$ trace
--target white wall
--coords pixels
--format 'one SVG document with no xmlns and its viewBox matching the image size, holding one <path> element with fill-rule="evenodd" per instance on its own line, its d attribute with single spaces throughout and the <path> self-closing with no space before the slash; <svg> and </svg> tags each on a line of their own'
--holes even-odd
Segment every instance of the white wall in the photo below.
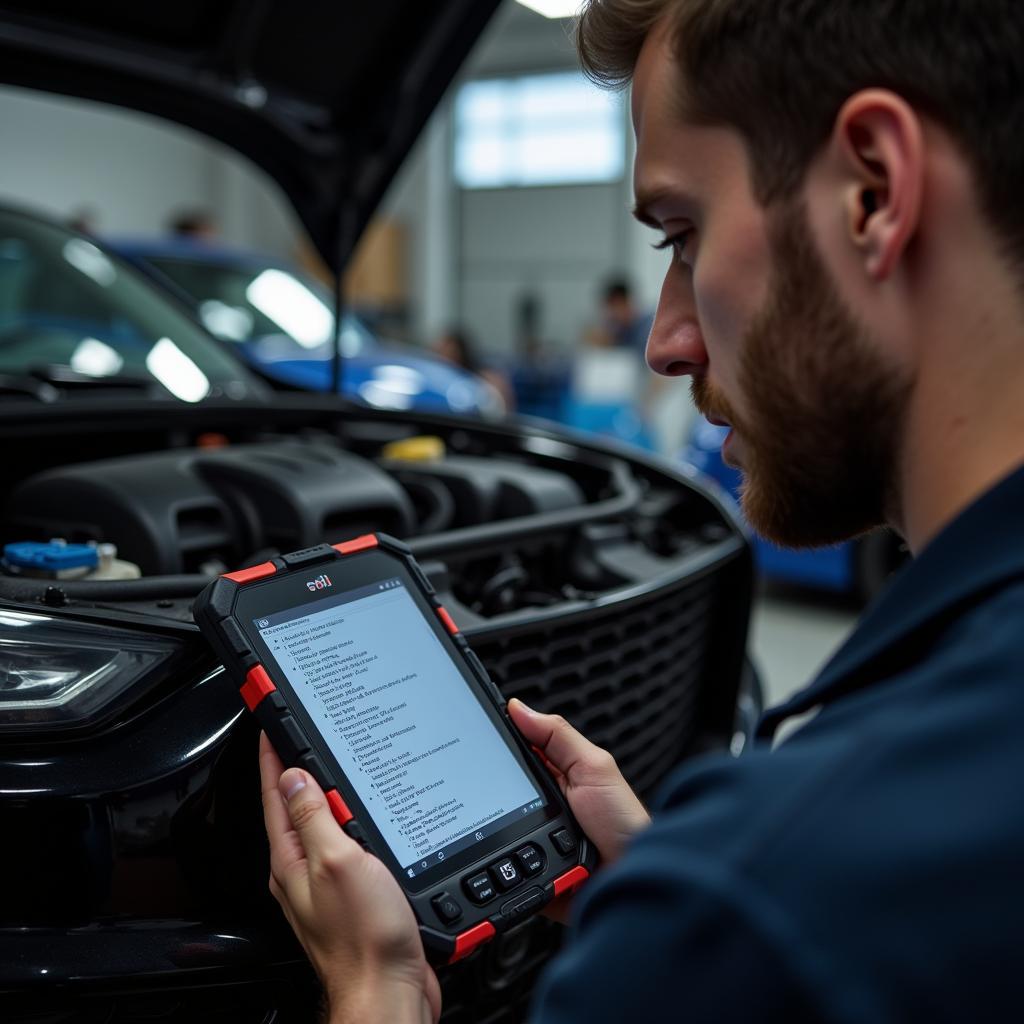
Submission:
<svg viewBox="0 0 1024 1024">
<path fill-rule="evenodd" d="M 427 126 L 383 200 L 379 212 L 381 216 L 397 221 L 404 227 L 408 244 L 408 276 L 410 295 L 410 316 L 409 333 L 412 339 L 427 344 L 458 318 L 456 306 L 456 241 L 454 235 L 456 193 L 451 184 L 451 132 L 450 101 L 446 100 Z"/>
<path fill-rule="evenodd" d="M 540 338 L 565 353 L 576 347 L 587 324 L 595 321 L 600 281 L 620 265 L 622 243 L 621 188 L 617 185 L 604 185 L 463 191 L 460 204 L 460 308 L 464 320 L 486 349 L 504 354 L 513 352 L 515 307 L 523 294 L 534 294 L 541 303 Z"/>
<path fill-rule="evenodd" d="M 519 296 L 529 291 L 538 295 L 542 305 L 541 337 L 567 352 L 577 346 L 585 327 L 596 319 L 601 284 L 612 275 L 623 274 L 632 281 L 640 307 L 654 309 L 666 263 L 666 255 L 651 249 L 652 232 L 631 218 L 633 142 L 628 120 L 628 96 L 623 96 L 622 109 L 627 178 L 618 184 L 458 192 L 458 250 L 454 270 L 458 295 L 458 312 L 486 349 L 502 354 L 510 353 L 514 338 L 514 308 Z M 508 3 L 499 11 L 462 75 L 462 80 L 578 68 L 569 22 L 545 19 L 514 3 Z"/>
<path fill-rule="evenodd" d="M 216 212 L 226 241 L 283 255 L 292 254 L 299 228 L 274 184 L 242 158 L 188 130 L 156 118 L 98 104 L 60 98 L 26 90 L 0 89 L 0 197 L 65 219 L 85 208 L 93 212 L 98 234 L 160 234 L 170 214 L 184 207 L 202 207 Z"/>
</svg>

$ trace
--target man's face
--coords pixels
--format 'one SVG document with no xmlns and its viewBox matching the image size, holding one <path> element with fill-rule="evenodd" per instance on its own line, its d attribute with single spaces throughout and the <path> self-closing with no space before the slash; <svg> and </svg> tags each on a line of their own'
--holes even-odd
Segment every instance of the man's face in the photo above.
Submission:
<svg viewBox="0 0 1024 1024">
<path fill-rule="evenodd" d="M 742 506 L 747 519 L 760 534 L 787 546 L 835 543 L 881 524 L 894 509 L 895 458 L 909 385 L 847 309 L 815 243 L 799 203 L 763 209 L 752 196 L 747 156 L 735 132 L 687 123 L 681 115 L 671 51 L 658 29 L 644 45 L 634 78 L 633 115 L 637 138 L 635 183 L 639 216 L 676 241 L 648 345 L 647 360 L 655 371 L 672 376 L 692 374 L 694 402 L 709 420 L 732 426 L 722 456 L 743 471 Z"/>
</svg>

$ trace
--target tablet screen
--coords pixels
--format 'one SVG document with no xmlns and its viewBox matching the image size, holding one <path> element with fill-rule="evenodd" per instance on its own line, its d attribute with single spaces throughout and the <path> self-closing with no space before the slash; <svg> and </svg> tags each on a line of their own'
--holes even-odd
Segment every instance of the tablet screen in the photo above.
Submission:
<svg viewBox="0 0 1024 1024">
<path fill-rule="evenodd" d="M 406 875 L 412 878 L 544 806 L 545 801 L 475 696 L 400 578 L 395 577 L 254 620 L 255 627 L 314 722 Z"/>
</svg>

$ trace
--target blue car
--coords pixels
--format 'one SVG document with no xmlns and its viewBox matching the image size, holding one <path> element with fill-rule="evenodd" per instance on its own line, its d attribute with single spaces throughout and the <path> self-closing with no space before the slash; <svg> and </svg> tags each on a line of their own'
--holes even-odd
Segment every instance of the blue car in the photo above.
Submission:
<svg viewBox="0 0 1024 1024">
<path fill-rule="evenodd" d="M 877 531 L 856 540 L 829 547 L 810 550 L 795 550 L 780 547 L 752 533 L 756 561 L 761 574 L 768 579 L 817 588 L 870 600 L 884 584 L 888 577 L 907 557 L 898 537 L 889 531 Z M 721 454 L 721 447 L 731 428 L 712 424 L 698 417 L 681 456 L 738 501 L 741 478 L 739 471 L 725 463 Z"/>
<path fill-rule="evenodd" d="M 190 305 L 195 315 L 213 335 L 236 346 L 236 350 L 249 364 L 273 380 L 294 387 L 317 391 L 331 391 L 334 326 L 333 299 L 326 288 L 294 267 L 263 256 L 198 239 L 172 237 L 165 239 L 113 239 L 107 245 Z M 345 313 L 340 338 L 343 358 L 342 392 L 378 408 L 446 412 L 494 417 L 504 414 L 504 405 L 498 392 L 484 380 L 415 347 L 379 340 L 354 314 Z"/>
</svg>

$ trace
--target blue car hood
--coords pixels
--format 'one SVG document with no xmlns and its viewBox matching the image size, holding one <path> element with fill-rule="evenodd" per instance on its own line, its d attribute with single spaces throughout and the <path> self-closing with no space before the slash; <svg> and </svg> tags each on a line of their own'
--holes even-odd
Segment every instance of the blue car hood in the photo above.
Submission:
<svg viewBox="0 0 1024 1024">
<path fill-rule="evenodd" d="M 495 411 L 496 396 L 487 384 L 474 375 L 430 357 L 425 357 L 398 346 L 374 345 L 344 360 L 342 391 L 377 407 L 397 409 L 415 408 L 460 413 L 486 413 Z M 239 351 L 248 362 L 279 381 L 309 390 L 328 391 L 331 387 L 332 362 L 330 358 L 276 359 L 269 361 L 258 356 L 254 346 L 242 345 Z"/>
</svg>

